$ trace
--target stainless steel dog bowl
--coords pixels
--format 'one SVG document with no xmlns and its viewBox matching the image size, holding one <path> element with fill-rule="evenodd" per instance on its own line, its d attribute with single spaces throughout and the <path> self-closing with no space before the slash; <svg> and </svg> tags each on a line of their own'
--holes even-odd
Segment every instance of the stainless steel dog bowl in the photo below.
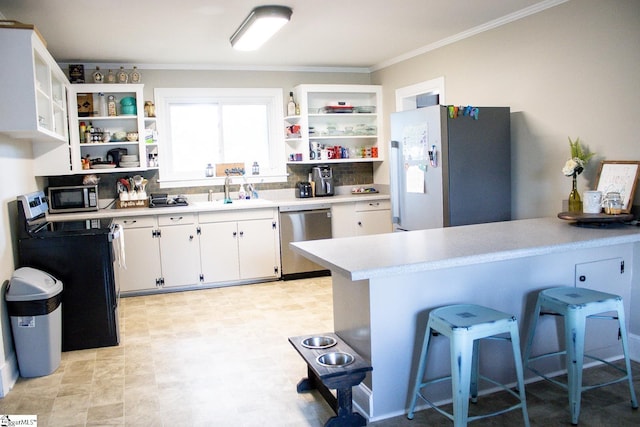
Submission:
<svg viewBox="0 0 640 427">
<path fill-rule="evenodd" d="M 337 342 L 335 338 L 327 336 L 314 336 L 305 339 L 301 342 L 302 346 L 311 349 L 325 349 L 334 346 Z"/>
<path fill-rule="evenodd" d="M 317 361 L 320 365 L 330 367 L 343 367 L 353 363 L 355 359 L 354 356 L 348 353 L 340 352 L 332 352 L 323 354 L 317 357 Z"/>
</svg>

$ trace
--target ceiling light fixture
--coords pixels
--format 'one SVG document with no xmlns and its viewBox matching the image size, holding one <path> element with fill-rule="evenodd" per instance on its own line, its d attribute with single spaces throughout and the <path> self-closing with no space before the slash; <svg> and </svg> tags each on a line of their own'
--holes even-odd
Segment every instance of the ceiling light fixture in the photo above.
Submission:
<svg viewBox="0 0 640 427">
<path fill-rule="evenodd" d="M 230 38 L 231 45 L 238 50 L 247 51 L 256 50 L 289 21 L 292 14 L 292 9 L 285 6 L 279 6 L 272 5 L 268 6 L 261 6 L 254 8 L 240 26 Z"/>
</svg>

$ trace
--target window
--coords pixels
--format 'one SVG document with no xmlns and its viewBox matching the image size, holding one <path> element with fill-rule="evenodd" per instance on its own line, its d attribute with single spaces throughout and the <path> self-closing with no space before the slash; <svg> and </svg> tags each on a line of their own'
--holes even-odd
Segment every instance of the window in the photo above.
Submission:
<svg viewBox="0 0 640 427">
<path fill-rule="evenodd" d="M 164 188 L 217 184 L 216 179 L 205 179 L 206 164 L 243 163 L 247 177 L 251 178 L 251 166 L 256 161 L 260 166 L 260 182 L 286 181 L 286 161 L 282 128 L 283 118 L 282 111 L 283 101 L 281 89 L 253 89 L 179 88 L 155 89 L 160 143 L 159 151 L 160 185 Z"/>
</svg>

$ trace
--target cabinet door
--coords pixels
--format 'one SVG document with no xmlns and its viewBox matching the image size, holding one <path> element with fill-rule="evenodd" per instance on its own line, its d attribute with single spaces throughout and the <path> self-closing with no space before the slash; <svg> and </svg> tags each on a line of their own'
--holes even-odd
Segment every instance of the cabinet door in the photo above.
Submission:
<svg viewBox="0 0 640 427">
<path fill-rule="evenodd" d="M 331 209 L 332 217 L 332 237 L 334 238 L 351 237 L 356 235 L 356 231 L 354 225 L 356 221 L 355 212 L 355 203 L 340 203 L 332 205 Z"/>
<path fill-rule="evenodd" d="M 239 276 L 238 241 L 237 222 L 216 222 L 203 224 L 199 225 L 201 230 L 200 239 L 201 269 L 205 283 L 224 282 L 238 280 Z"/>
<path fill-rule="evenodd" d="M 161 277 L 160 256 L 159 244 L 158 239 L 154 237 L 154 228 L 150 227 L 143 228 L 133 228 L 124 230 L 125 251 L 125 257 L 126 269 L 122 269 L 119 275 L 121 292 L 127 292 L 156 289 L 156 280 Z"/>
<path fill-rule="evenodd" d="M 0 117 L 0 131 L 13 137 L 38 142 L 47 142 L 56 144 L 68 142 L 67 131 L 67 115 L 65 102 L 66 88 L 70 83 L 35 31 L 24 29 L 0 28 L 0 56 L 7 65 L 3 66 L 0 82 L 0 91 L 4 105 Z"/>
<path fill-rule="evenodd" d="M 596 290 L 621 296 L 624 304 L 628 328 L 628 320 L 630 311 L 630 288 L 627 276 L 629 274 L 624 267 L 624 261 L 621 257 L 578 264 L 575 268 L 575 286 Z M 617 322 L 609 320 L 595 320 L 587 320 L 587 332 L 585 336 L 585 350 L 591 350 L 600 349 L 612 346 L 619 349 L 618 331 Z"/>
<path fill-rule="evenodd" d="M 356 235 L 366 235 L 387 233 L 392 231 L 391 216 L 390 210 L 374 210 L 370 211 L 356 212 Z"/>
<path fill-rule="evenodd" d="M 264 219 L 260 220 L 242 221 L 238 223 L 238 238 L 240 273 L 241 280 L 269 277 L 278 277 L 278 260 L 277 231 L 273 224 L 273 220 L 269 219 Z"/>
<path fill-rule="evenodd" d="M 164 280 L 163 287 L 194 285 L 200 283 L 200 257 L 197 230 L 195 224 L 186 224 L 160 227 L 161 236 L 160 239 L 160 255 L 162 270 L 162 276 Z"/>
</svg>

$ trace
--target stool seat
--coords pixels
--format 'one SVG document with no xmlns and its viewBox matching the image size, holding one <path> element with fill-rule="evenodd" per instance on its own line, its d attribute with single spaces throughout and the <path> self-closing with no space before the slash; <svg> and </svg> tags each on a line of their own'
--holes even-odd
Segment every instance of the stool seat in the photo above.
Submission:
<svg viewBox="0 0 640 427">
<path fill-rule="evenodd" d="M 524 366 L 539 376 L 567 390 L 569 395 L 569 404 L 571 412 L 572 424 L 578 424 L 582 392 L 588 390 L 624 381 L 628 381 L 630 392 L 632 408 L 639 408 L 633 386 L 625 322 L 623 301 L 620 296 L 590 289 L 575 287 L 566 286 L 547 289 L 539 292 L 530 328 L 524 355 Z M 587 318 L 596 318 L 618 320 L 619 334 L 622 344 L 626 368 L 622 369 L 603 359 L 584 353 L 586 322 Z M 564 317 L 565 332 L 565 350 L 555 351 L 531 357 L 532 344 L 540 314 L 549 314 L 560 315 Z M 624 374 L 619 378 L 603 383 L 587 386 L 582 386 L 582 374 L 584 358 L 596 360 L 614 368 Z M 531 365 L 534 361 L 562 354 L 566 355 L 567 382 L 566 384 L 549 377 Z M 604 315 L 613 311 L 616 315 Z"/>
<path fill-rule="evenodd" d="M 521 358 L 517 320 L 515 316 L 485 307 L 471 304 L 460 304 L 447 306 L 435 309 L 430 312 L 424 339 L 411 402 L 408 414 L 408 419 L 413 419 L 418 397 L 422 399 L 437 411 L 453 421 L 455 427 L 467 426 L 467 422 L 498 415 L 521 407 L 525 425 L 529 426 L 524 387 L 523 370 Z M 502 384 L 479 374 L 479 340 L 486 338 L 499 339 L 511 341 L 518 386 L 518 394 Z M 519 403 L 507 408 L 490 413 L 471 417 L 468 416 L 469 398 L 473 402 L 477 401 L 479 378 L 502 388 L 518 399 Z M 450 341 L 451 375 L 434 379 L 424 380 L 431 334 L 438 334 L 448 337 Z M 446 380 L 452 380 L 453 414 L 446 412 L 431 402 L 422 391 L 425 387 Z"/>
</svg>

